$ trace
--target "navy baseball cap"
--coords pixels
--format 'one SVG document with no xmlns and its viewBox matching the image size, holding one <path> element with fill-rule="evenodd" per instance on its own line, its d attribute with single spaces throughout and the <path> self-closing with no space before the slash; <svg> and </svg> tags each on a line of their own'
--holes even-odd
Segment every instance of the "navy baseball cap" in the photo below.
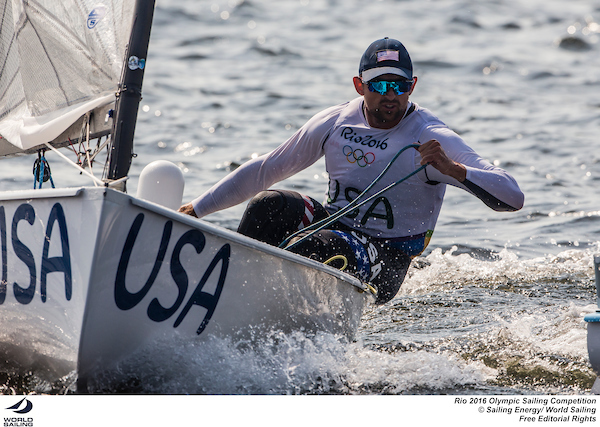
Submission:
<svg viewBox="0 0 600 427">
<path fill-rule="evenodd" d="M 372 43 L 366 50 L 361 59 L 359 69 L 359 76 L 366 82 L 385 74 L 395 74 L 403 77 L 409 80 L 413 79 L 413 69 L 411 60 L 407 50 L 402 43 L 396 40 L 386 37 Z"/>
</svg>

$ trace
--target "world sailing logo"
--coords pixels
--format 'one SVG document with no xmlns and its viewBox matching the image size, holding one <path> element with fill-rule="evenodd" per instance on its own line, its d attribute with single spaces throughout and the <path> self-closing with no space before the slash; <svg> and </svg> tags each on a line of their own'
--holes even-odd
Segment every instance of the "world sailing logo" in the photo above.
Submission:
<svg viewBox="0 0 600 427">
<path fill-rule="evenodd" d="M 5 409 L 13 410 L 13 412 L 21 414 L 25 414 L 30 412 L 32 410 L 33 406 L 32 402 L 31 402 L 26 398 L 24 398 L 14 405 L 7 408 Z M 25 403 L 25 405 L 22 409 L 21 407 L 23 403 Z"/>
<path fill-rule="evenodd" d="M 4 427 L 34 427 L 34 421 L 32 417 L 4 417 Z M 30 412 L 33 408 L 33 403 L 26 398 L 24 398 L 15 404 L 5 409 L 10 410 L 17 414 L 26 414 Z"/>
<path fill-rule="evenodd" d="M 104 5 L 100 4 L 93 9 L 88 16 L 87 21 L 87 25 L 88 29 L 93 29 L 104 16 L 105 16 L 106 12 L 106 8 Z"/>
</svg>

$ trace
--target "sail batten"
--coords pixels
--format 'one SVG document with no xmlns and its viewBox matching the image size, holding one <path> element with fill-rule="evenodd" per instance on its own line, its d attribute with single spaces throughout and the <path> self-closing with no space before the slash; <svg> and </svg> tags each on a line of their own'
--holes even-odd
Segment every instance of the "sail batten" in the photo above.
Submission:
<svg viewBox="0 0 600 427">
<path fill-rule="evenodd" d="M 134 0 L 100 3 L 96 0 L 6 0 L 0 10 L 0 58 L 4 59 L 0 71 L 0 152 L 26 152 L 36 146 L 53 141 L 84 115 L 94 109 L 101 108 L 114 101 L 114 95 L 118 89 L 125 48 L 131 29 Z M 9 142 L 15 148 L 5 147 Z M 105 129 L 110 130 L 110 122 Z M 65 141 L 54 141 L 59 144 Z"/>
</svg>

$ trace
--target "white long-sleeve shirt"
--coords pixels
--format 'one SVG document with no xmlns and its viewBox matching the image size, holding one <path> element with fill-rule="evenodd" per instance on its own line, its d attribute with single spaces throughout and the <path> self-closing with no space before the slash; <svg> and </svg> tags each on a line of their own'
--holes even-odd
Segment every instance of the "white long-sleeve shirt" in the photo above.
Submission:
<svg viewBox="0 0 600 427">
<path fill-rule="evenodd" d="M 200 218 L 214 212 L 242 203 L 261 191 L 305 169 L 324 156 L 329 179 L 328 199 L 324 206 L 331 212 L 341 209 L 371 184 L 400 149 L 408 145 L 422 143 L 435 139 L 439 141 L 449 158 L 464 165 L 467 170 L 466 180 L 462 183 L 441 173 L 431 166 L 384 193 L 368 204 L 340 219 L 342 223 L 374 237 L 388 239 L 392 241 L 419 240 L 420 251 L 426 246 L 436 224 L 447 184 L 462 188 L 478 197 L 494 210 L 511 211 L 520 209 L 524 202 L 524 196 L 515 180 L 505 171 L 484 160 L 454 132 L 428 110 L 412 103 L 415 109 L 390 130 L 370 127 L 363 113 L 363 98 L 359 97 L 349 102 L 326 109 L 315 115 L 288 140 L 271 152 L 251 160 L 241 166 L 192 202 L 196 214 Z M 365 198 L 414 171 L 420 164 L 420 155 L 417 150 L 411 148 L 402 153 L 383 177 L 369 192 Z"/>
</svg>

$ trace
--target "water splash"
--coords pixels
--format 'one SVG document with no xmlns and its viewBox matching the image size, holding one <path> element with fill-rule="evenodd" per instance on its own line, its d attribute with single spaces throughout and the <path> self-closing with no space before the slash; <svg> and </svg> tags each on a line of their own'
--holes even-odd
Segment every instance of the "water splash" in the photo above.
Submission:
<svg viewBox="0 0 600 427">
<path fill-rule="evenodd" d="M 483 378 L 472 386 L 476 389 L 491 387 L 497 393 L 503 393 L 503 386 L 524 393 L 567 393 L 589 390 L 595 378 L 587 358 L 586 325 L 582 318 L 588 313 L 595 311 L 592 255 L 597 249 L 565 251 L 555 256 L 547 256 L 529 260 L 521 260 L 507 248 L 483 261 L 468 254 L 455 255 L 456 247 L 444 253 L 438 248 L 414 266 L 399 295 L 389 305 L 372 308 L 365 313 L 364 340 L 386 351 L 415 351 L 421 356 L 432 353 L 465 361 L 465 369 L 472 369 Z M 460 389 L 458 382 L 454 387 Z"/>
<path fill-rule="evenodd" d="M 409 392 L 416 389 L 441 390 L 481 383 L 484 379 L 480 369 L 467 365 L 459 359 L 431 353 L 391 353 L 369 348 L 359 341 L 351 343 L 330 334 L 320 334 L 310 337 L 300 332 L 289 334 L 275 332 L 256 342 L 235 342 L 230 339 L 213 338 L 201 343 L 166 341 L 139 352 L 120 364 L 118 370 L 96 378 L 96 384 L 102 392 L 124 392 L 174 394 L 329 394 L 396 394 Z"/>
</svg>

